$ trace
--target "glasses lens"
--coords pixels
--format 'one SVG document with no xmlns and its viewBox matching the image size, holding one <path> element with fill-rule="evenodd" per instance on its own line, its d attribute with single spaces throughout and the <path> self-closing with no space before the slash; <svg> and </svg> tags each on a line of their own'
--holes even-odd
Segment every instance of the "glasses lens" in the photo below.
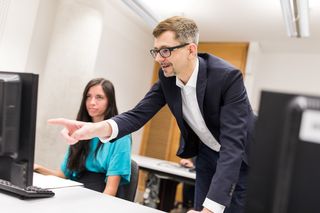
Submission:
<svg viewBox="0 0 320 213">
<path fill-rule="evenodd" d="M 171 51 L 170 50 L 165 48 L 166 49 L 160 49 L 160 51 L 159 51 L 161 56 L 165 58 L 170 56 L 171 55 Z"/>
<path fill-rule="evenodd" d="M 157 51 L 153 49 L 151 49 L 150 52 L 153 58 L 155 58 L 157 53 Z"/>
</svg>

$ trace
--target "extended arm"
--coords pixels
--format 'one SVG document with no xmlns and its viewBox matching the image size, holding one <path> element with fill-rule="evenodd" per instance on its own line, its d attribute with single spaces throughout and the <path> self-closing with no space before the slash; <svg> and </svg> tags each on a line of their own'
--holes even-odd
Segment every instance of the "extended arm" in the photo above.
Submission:
<svg viewBox="0 0 320 213">
<path fill-rule="evenodd" d="M 62 178 L 66 179 L 65 175 L 64 174 L 61 170 L 54 170 L 50 169 L 38 164 L 34 164 L 34 171 L 41 174 L 46 175 L 52 175 Z"/>
<path fill-rule="evenodd" d="M 220 117 L 220 133 L 219 140 L 221 147 L 217 164 L 216 171 L 213 177 L 210 188 L 207 195 L 208 198 L 225 206 L 229 205 L 236 185 L 238 181 L 241 165 L 245 158 L 245 153 L 247 142 L 248 126 L 251 121 L 252 116 L 253 116 L 246 92 L 241 74 L 238 70 L 233 70 L 226 75 L 222 89 L 222 103 Z"/>
</svg>

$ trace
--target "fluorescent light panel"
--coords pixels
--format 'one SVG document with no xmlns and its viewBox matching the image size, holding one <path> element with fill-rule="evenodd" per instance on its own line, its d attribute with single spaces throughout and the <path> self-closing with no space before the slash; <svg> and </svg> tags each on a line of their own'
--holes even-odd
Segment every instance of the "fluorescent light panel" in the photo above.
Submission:
<svg viewBox="0 0 320 213">
<path fill-rule="evenodd" d="M 293 37 L 308 37 L 309 35 L 309 11 L 308 0 L 280 0 L 285 23 L 288 35 L 288 36 Z"/>
<path fill-rule="evenodd" d="M 142 1 L 136 0 L 121 0 L 138 15 L 152 28 L 153 28 L 158 24 L 158 20 L 151 14 L 141 2 Z"/>
</svg>

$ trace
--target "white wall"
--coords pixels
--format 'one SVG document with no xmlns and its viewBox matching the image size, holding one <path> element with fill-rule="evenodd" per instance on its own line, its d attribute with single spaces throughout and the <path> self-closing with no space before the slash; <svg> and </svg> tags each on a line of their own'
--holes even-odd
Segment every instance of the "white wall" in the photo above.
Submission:
<svg viewBox="0 0 320 213">
<path fill-rule="evenodd" d="M 57 117 L 75 118 L 79 105 L 83 88 L 92 77 L 104 77 L 111 80 L 115 84 L 118 106 L 120 112 L 127 110 L 134 106 L 149 88 L 151 80 L 153 60 L 148 55 L 148 50 L 152 45 L 151 31 L 125 8 L 118 2 L 110 0 L 108 1 L 64 0 L 59 2 L 55 19 L 45 68 L 40 80 L 37 142 L 36 161 L 53 168 L 58 167 L 65 153 L 66 145 L 59 135 L 61 127 L 47 126 L 46 122 L 48 118 Z M 133 153 L 138 153 L 141 137 L 141 131 L 133 134 Z"/>
<path fill-rule="evenodd" d="M 10 0 L 2 0 L 0 3 L 0 70 L 13 71 L 20 72 L 24 72 L 28 57 L 28 53 L 32 36 L 34 25 L 36 18 L 38 8 L 39 0 L 24 1 Z"/>
<path fill-rule="evenodd" d="M 95 76 L 102 76 L 112 81 L 115 87 L 117 100 L 117 105 L 120 113 L 128 110 L 135 106 L 141 98 L 142 99 L 151 86 L 151 81 L 153 70 L 153 59 L 149 53 L 149 51 L 153 46 L 153 42 L 152 29 L 148 28 L 144 22 L 125 5 L 120 0 L 104 0 L 105 4 L 103 6 L 104 22 L 102 35 L 94 72 Z M 141 129 L 133 134 L 133 153 L 139 153 L 140 144 L 143 130 Z"/>
<path fill-rule="evenodd" d="M 262 44 L 256 48 L 257 51 L 250 56 L 256 58 L 253 68 L 254 72 L 254 79 L 251 88 L 251 94 L 250 98 L 254 109 L 257 111 L 259 106 L 260 96 L 261 90 L 269 90 L 281 92 L 315 95 L 320 96 L 320 86 L 319 82 L 320 76 L 320 50 L 316 51 L 311 47 L 298 48 L 299 51 L 293 46 L 285 48 L 278 48 L 282 45 L 275 42 L 272 43 Z"/>
<path fill-rule="evenodd" d="M 250 102 L 252 105 L 254 111 L 256 112 L 255 103 L 253 99 L 255 78 L 257 71 L 258 64 L 261 56 L 261 51 L 260 46 L 258 42 L 252 41 L 249 45 L 248 53 L 245 71 L 245 77 L 244 79 L 245 85 Z"/>
<path fill-rule="evenodd" d="M 67 146 L 60 134 L 61 127 L 47 125 L 47 119 L 57 117 L 75 118 L 77 113 L 85 84 L 93 77 L 104 77 L 111 80 L 115 85 L 118 107 L 120 112 L 128 110 L 136 104 L 144 95 L 150 86 L 153 66 L 153 59 L 149 56 L 148 51 L 152 46 L 153 40 L 150 29 L 120 1 L 116 0 L 30 0 L 26 1 L 10 0 L 5 0 L 6 4 L 0 4 L 0 11 L 7 11 L 0 16 L 0 70 L 23 71 L 39 73 L 38 107 L 36 141 L 36 152 L 35 161 L 52 168 L 59 167 Z M 138 153 L 139 149 L 142 131 L 133 134 L 133 153 Z"/>
<path fill-rule="evenodd" d="M 43 0 L 38 2 L 38 11 L 34 13 L 36 13 L 35 19 L 33 24 L 31 41 L 28 44 L 28 55 L 26 65 L 23 71 L 34 73 L 39 73 L 41 79 L 41 76 L 44 71 L 46 64 L 46 60 L 48 55 L 52 32 L 53 32 L 53 26 L 56 15 L 57 5 L 57 0 L 49 0 L 43 1 Z M 40 83 L 42 82 L 40 78 Z M 11 58 L 15 58 L 14 56 Z"/>
<path fill-rule="evenodd" d="M 36 161 L 43 161 L 44 164 L 54 164 L 56 168 L 64 154 L 66 146 L 63 139 L 59 135 L 58 131 L 61 127 L 48 126 L 46 122 L 48 118 L 57 117 L 75 118 L 79 107 L 84 86 L 94 75 L 94 67 L 101 37 L 102 27 L 102 18 L 100 12 L 95 9 L 74 1 L 60 1 L 53 26 L 53 31 L 51 37 L 45 69 L 40 77 L 38 109 Z"/>
</svg>

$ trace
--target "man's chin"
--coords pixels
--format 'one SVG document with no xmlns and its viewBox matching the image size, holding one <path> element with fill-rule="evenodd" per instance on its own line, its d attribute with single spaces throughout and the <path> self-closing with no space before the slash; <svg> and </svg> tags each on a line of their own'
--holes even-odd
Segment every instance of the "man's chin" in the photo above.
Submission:
<svg viewBox="0 0 320 213">
<path fill-rule="evenodd" d="M 174 72 L 170 72 L 166 71 L 163 69 L 162 69 L 165 77 L 170 77 L 175 76 Z"/>
</svg>

